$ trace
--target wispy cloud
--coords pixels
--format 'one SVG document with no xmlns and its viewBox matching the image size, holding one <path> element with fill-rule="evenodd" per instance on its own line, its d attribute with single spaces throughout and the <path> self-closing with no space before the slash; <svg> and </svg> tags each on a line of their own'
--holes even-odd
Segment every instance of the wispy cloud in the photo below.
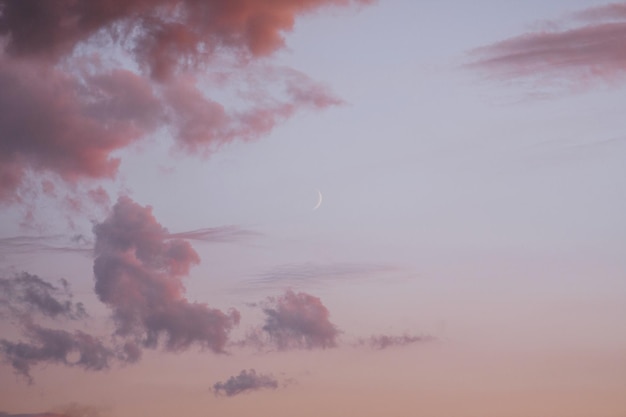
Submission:
<svg viewBox="0 0 626 417">
<path fill-rule="evenodd" d="M 27 378 L 30 384 L 33 380 L 30 371 L 32 367 L 41 363 L 50 363 L 83 368 L 89 370 L 99 370 L 108 368 L 110 362 L 115 356 L 114 351 L 104 345 L 102 340 L 81 331 L 70 332 L 63 330 L 45 328 L 35 324 L 27 323 L 24 328 L 27 341 L 15 342 L 0 338 L 0 352 L 17 373 Z"/>
<path fill-rule="evenodd" d="M 468 66 L 483 71 L 489 75 L 499 79 L 515 79 L 529 82 L 540 88 L 564 86 L 571 90 L 589 87 L 600 81 L 607 82 L 626 82 L 626 56 L 623 51 L 626 40 L 626 2 L 618 2 L 579 11 L 569 16 L 565 21 L 565 25 L 558 23 L 543 25 L 545 28 L 509 38 L 471 51 L 472 62 Z"/>
<path fill-rule="evenodd" d="M 400 270 L 399 268 L 388 264 L 366 263 L 330 263 L 326 264 L 318 263 L 302 263 L 298 264 L 291 264 L 281 265 L 260 274 L 256 277 L 245 281 L 247 288 L 253 287 L 276 288 L 276 289 L 309 287 L 314 286 L 339 279 L 346 280 L 355 279 L 367 279 L 384 274 L 388 274 L 396 272 Z"/>
<path fill-rule="evenodd" d="M 213 385 L 213 392 L 217 395 L 223 394 L 229 397 L 241 394 L 266 389 L 277 389 L 279 386 L 279 382 L 273 375 L 258 373 L 253 369 L 243 370 L 237 375 L 229 377 L 225 382 L 218 382 Z"/>
<path fill-rule="evenodd" d="M 68 237 L 60 235 L 43 235 L 41 236 L 16 236 L 0 238 L 0 254 L 32 253 L 37 252 L 58 252 L 91 254 L 93 249 L 91 244 L 84 239 L 80 234 L 72 237 Z"/>
<path fill-rule="evenodd" d="M 21 272 L 9 278 L 0 278 L 0 318 L 4 312 L 14 316 L 23 317 L 38 313 L 46 317 L 55 318 L 59 317 L 73 319 L 78 319 L 87 316 L 82 302 L 72 302 L 73 295 L 66 280 L 60 280 L 61 287 L 56 286 L 35 275 L 25 272 Z"/>
<path fill-rule="evenodd" d="M 236 242 L 262 236 L 261 233 L 250 230 L 233 225 L 225 226 L 210 228 L 206 228 L 174 233 L 170 233 L 167 238 L 193 240 L 211 242 Z"/>
</svg>

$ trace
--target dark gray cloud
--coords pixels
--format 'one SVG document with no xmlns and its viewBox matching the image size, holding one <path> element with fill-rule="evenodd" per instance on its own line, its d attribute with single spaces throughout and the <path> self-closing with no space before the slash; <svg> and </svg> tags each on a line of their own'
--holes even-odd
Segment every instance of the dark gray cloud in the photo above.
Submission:
<svg viewBox="0 0 626 417">
<path fill-rule="evenodd" d="M 213 391 L 216 395 L 221 394 L 231 397 L 239 394 L 246 393 L 263 389 L 276 389 L 279 385 L 278 381 L 271 375 L 265 374 L 257 374 L 253 368 L 249 370 L 242 370 L 237 376 L 232 376 L 224 382 L 218 382 L 214 384 Z"/>
<path fill-rule="evenodd" d="M 61 318 L 78 319 L 87 316 L 82 302 L 73 302 L 70 287 L 66 280 L 60 280 L 60 286 L 56 286 L 35 275 L 25 272 L 21 272 L 10 278 L 0 278 L 0 314 L 4 313 L 13 316 L 23 316 L 37 313 L 50 318 Z"/>
<path fill-rule="evenodd" d="M 28 322 L 24 327 L 26 341 L 15 342 L 0 338 L 0 351 L 5 361 L 11 365 L 17 374 L 26 377 L 31 384 L 33 380 L 30 372 L 32 367 L 41 363 L 50 363 L 82 368 L 88 370 L 101 370 L 109 367 L 109 363 L 115 356 L 114 351 L 104 345 L 102 340 L 81 331 L 72 332 L 61 330 L 45 328 Z"/>
</svg>

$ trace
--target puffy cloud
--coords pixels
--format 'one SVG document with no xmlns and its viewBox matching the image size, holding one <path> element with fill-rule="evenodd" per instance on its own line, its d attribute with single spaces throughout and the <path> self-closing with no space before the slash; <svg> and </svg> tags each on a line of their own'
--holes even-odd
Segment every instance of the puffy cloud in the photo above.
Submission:
<svg viewBox="0 0 626 417">
<path fill-rule="evenodd" d="M 110 156 L 112 152 L 128 145 L 156 127 L 160 105 L 147 81 L 127 70 L 115 70 L 95 75 L 73 76 L 52 67 L 33 62 L 14 62 L 0 57 L 0 181 L 0 200 L 18 199 L 17 189 L 24 183 L 29 172 L 54 174 L 66 182 L 74 184 L 80 179 L 96 179 L 114 177 L 121 159 Z M 51 182 L 42 185 L 44 191 L 49 190 Z M 102 198 L 101 194 L 93 197 Z"/>
<path fill-rule="evenodd" d="M 235 395 L 255 391 L 262 389 L 274 389 L 278 388 L 278 381 L 271 375 L 259 374 L 258 375 L 254 369 L 242 370 L 237 376 L 231 376 L 226 382 L 216 382 L 213 387 L 214 394 L 223 394 L 230 397 Z"/>
<path fill-rule="evenodd" d="M 25 333 L 28 340 L 24 342 L 14 342 L 4 339 L 0 339 L 0 351 L 5 359 L 13 368 L 15 372 L 25 377 L 32 383 L 32 378 L 30 374 L 31 367 L 41 363 L 52 363 L 83 368 L 89 370 L 100 370 L 108 367 L 110 361 L 115 355 L 113 351 L 104 345 L 100 339 L 80 331 L 71 332 L 63 330 L 45 328 L 28 322 L 25 327 Z"/>
<path fill-rule="evenodd" d="M 85 317 L 86 313 L 82 302 L 74 303 L 68 282 L 62 279 L 60 288 L 36 276 L 23 271 L 11 278 L 0 278 L 0 313 L 6 310 L 10 315 L 23 316 L 38 313 L 51 318 L 63 317 L 73 319 Z"/>
<path fill-rule="evenodd" d="M 139 62 L 147 66 L 155 77 L 163 78 L 172 72 L 174 67 L 182 61 L 191 60 L 204 54 L 211 54 L 220 49 L 235 49 L 255 56 L 266 55 L 284 45 L 283 33 L 292 30 L 296 16 L 330 5 L 344 6 L 355 3 L 369 3 L 369 1 L 337 0 L 287 0 L 278 2 L 271 0 L 90 0 L 37 0 L 26 2 L 18 2 L 3 0 L 0 4 L 3 12 L 0 16 L 0 35 L 9 36 L 7 51 L 14 56 L 39 56 L 54 58 L 68 54 L 81 42 L 87 40 L 104 31 L 113 39 L 128 43 L 127 47 Z"/>
<path fill-rule="evenodd" d="M 222 353 L 230 331 L 239 321 L 239 311 L 233 310 L 226 313 L 202 303 L 192 303 L 185 298 L 182 278 L 188 274 L 190 268 L 201 260 L 198 255 L 186 240 L 170 238 L 169 232 L 156 221 L 149 207 L 142 207 L 126 197 L 121 197 L 113 208 L 112 214 L 103 222 L 95 225 L 94 232 L 96 237 L 94 271 L 96 281 L 95 290 L 101 301 L 112 308 L 116 327 L 116 334 L 129 340 L 128 354 L 137 358 L 139 346 L 157 348 L 161 339 L 165 348 L 170 351 L 182 351 L 194 344 Z"/>
<path fill-rule="evenodd" d="M 536 31 L 517 36 L 474 50 L 471 55 L 476 59 L 469 65 L 500 78 L 513 78 L 533 80 L 540 82 L 565 82 L 578 87 L 599 81 L 624 81 L 626 73 L 626 55 L 623 48 L 626 43 L 626 2 L 618 2 L 588 9 L 576 13 L 568 19 L 568 23 L 583 23 L 574 27 L 564 28 L 555 23 L 556 29 Z"/>
<path fill-rule="evenodd" d="M 366 339 L 360 339 L 358 345 L 365 346 L 380 350 L 397 346 L 405 346 L 417 343 L 432 341 L 434 339 L 429 336 L 418 336 L 405 334 L 400 336 L 392 335 L 373 335 Z"/>
<path fill-rule="evenodd" d="M 303 292 L 296 293 L 289 289 L 283 296 L 269 299 L 269 305 L 263 310 L 266 316 L 262 330 L 269 336 L 270 342 L 279 349 L 304 348 L 330 348 L 336 346 L 339 332 L 335 325 L 329 321 L 329 312 L 319 298 Z"/>
<path fill-rule="evenodd" d="M 277 124 L 303 109 L 320 109 L 341 103 L 332 94 L 303 74 L 290 69 L 274 69 L 268 73 L 254 64 L 259 56 L 266 56 L 284 45 L 284 34 L 293 28 L 296 17 L 327 6 L 344 6 L 369 3 L 365 0 L 214 0 L 36 0 L 25 2 L 0 0 L 0 192 L 0 202 L 21 202 L 34 194 L 55 195 L 50 177 L 74 188 L 78 182 L 107 180 L 116 176 L 121 160 L 120 150 L 163 127 L 171 134 L 177 147 L 192 154 L 206 154 L 231 140 L 253 140 L 271 131 Z M 228 108 L 206 95 L 214 86 L 201 77 L 212 66 L 224 69 L 230 74 L 256 74 L 253 91 L 244 95 L 245 108 Z M 109 198 L 101 187 L 88 196 L 97 204 L 104 204 Z M 81 210 L 84 199 L 70 196 L 65 199 L 69 207 Z"/>
</svg>

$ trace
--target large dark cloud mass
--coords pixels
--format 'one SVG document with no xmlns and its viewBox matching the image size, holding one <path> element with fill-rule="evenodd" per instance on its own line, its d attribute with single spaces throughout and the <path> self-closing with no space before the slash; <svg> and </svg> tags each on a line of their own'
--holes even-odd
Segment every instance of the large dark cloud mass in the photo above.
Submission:
<svg viewBox="0 0 626 417">
<path fill-rule="evenodd" d="M 266 316 L 262 329 L 269 337 L 271 343 L 279 349 L 306 348 L 330 348 L 336 346 L 339 332 L 335 325 L 329 319 L 330 314 L 319 298 L 303 292 L 295 293 L 289 289 L 283 296 L 270 299 L 269 305 L 263 310 Z"/>
<path fill-rule="evenodd" d="M 473 53 L 474 61 L 471 65 L 499 78 L 512 79 L 529 79 L 541 83 L 567 82 L 579 88 L 601 80 L 611 82 L 626 81 L 626 55 L 624 45 L 626 45 L 626 2 L 618 2 L 596 7 L 575 13 L 568 20 L 568 27 L 564 28 L 559 24 L 554 24 L 558 29 L 535 31 L 517 36 L 477 49 Z"/>
<path fill-rule="evenodd" d="M 0 202 L 22 201 L 24 195 L 44 193 L 48 178 L 74 187 L 79 181 L 107 179 L 116 176 L 121 160 L 119 150 L 164 127 L 179 149 L 202 155 L 232 140 L 250 140 L 267 133 L 278 123 L 302 109 L 318 109 L 341 103 L 332 94 L 303 74 L 289 68 L 262 70 L 253 63 L 284 45 L 284 34 L 292 29 L 297 16 L 328 6 L 343 6 L 369 2 L 363 0 L 86 0 L 0 0 L 0 188 Z M 251 84 L 243 95 L 245 106 L 232 108 L 209 98 L 206 75 L 213 65 L 227 75 L 221 82 L 227 84 L 234 73 L 255 73 L 255 77 L 245 77 Z"/>
<path fill-rule="evenodd" d="M 195 344 L 216 352 L 223 352 L 230 331 L 239 321 L 239 313 L 235 310 L 225 313 L 201 303 L 192 303 L 185 299 L 182 278 L 188 274 L 190 267 L 200 262 L 199 256 L 187 241 L 169 238 L 169 232 L 156 221 L 149 207 L 143 207 L 123 196 L 116 204 L 110 217 L 95 226 L 94 231 L 96 237 L 94 271 L 96 281 L 95 290 L 101 301 L 112 308 L 116 326 L 116 334 L 136 345 L 155 349 L 161 342 L 168 351 L 182 351 Z"/>
<path fill-rule="evenodd" d="M 213 387 L 214 394 L 223 394 L 229 397 L 244 393 L 255 391 L 262 389 L 274 389 L 278 388 L 278 381 L 271 375 L 261 374 L 260 372 L 258 375 L 254 369 L 242 370 L 237 376 L 231 376 L 226 382 L 216 382 Z"/>
</svg>

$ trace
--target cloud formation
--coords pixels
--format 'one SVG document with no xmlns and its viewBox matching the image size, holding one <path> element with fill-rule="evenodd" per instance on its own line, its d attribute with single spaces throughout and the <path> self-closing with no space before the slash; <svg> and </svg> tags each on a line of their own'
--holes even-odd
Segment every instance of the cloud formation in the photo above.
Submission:
<svg viewBox="0 0 626 417">
<path fill-rule="evenodd" d="M 183 232 L 171 233 L 166 237 L 179 239 L 205 241 L 210 242 L 234 242 L 253 237 L 259 237 L 260 233 L 249 230 L 236 226 L 226 226 L 210 228 L 204 228 Z"/>
<path fill-rule="evenodd" d="M 271 131 L 275 125 L 304 109 L 320 109 L 341 103 L 327 89 L 296 70 L 255 65 L 259 58 L 270 54 L 284 45 L 284 35 L 291 30 L 297 17 L 327 6 L 344 6 L 369 3 L 365 0 L 288 0 L 284 1 L 212 0 L 38 0 L 23 2 L 0 0 L 0 176 L 0 202 L 22 202 L 27 195 L 51 195 L 50 180 L 57 180 L 71 188 L 82 182 L 114 178 L 121 162 L 120 150 L 161 129 L 170 134 L 177 148 L 192 154 L 206 154 L 232 140 L 253 140 Z M 248 88 L 241 95 L 245 106 L 229 108 L 207 96 L 207 92 L 229 83 L 234 74 L 247 81 Z M 210 83 L 207 68 L 213 68 L 222 75 L 219 82 Z M 94 202 L 107 200 L 101 189 L 92 189 Z M 69 204 L 82 201 L 71 196 L 66 199 Z"/>
<path fill-rule="evenodd" d="M 64 414 L 52 413 L 47 412 L 43 413 L 25 414 L 10 414 L 2 412 L 0 412 L 0 417 L 71 417 Z"/>
<path fill-rule="evenodd" d="M 418 336 L 405 334 L 400 336 L 392 335 L 373 335 L 368 338 L 359 340 L 358 345 L 362 346 L 366 346 L 374 349 L 381 350 L 397 346 L 405 346 L 417 343 L 432 341 L 434 339 L 429 336 Z"/>
<path fill-rule="evenodd" d="M 257 373 L 253 368 L 249 370 L 242 370 L 237 376 L 231 376 L 226 382 L 218 382 L 213 385 L 213 392 L 217 395 L 222 394 L 229 397 L 244 393 L 246 393 L 263 389 L 274 389 L 278 388 L 278 381 L 271 375 Z"/>
<path fill-rule="evenodd" d="M 86 317 L 86 312 L 81 302 L 74 303 L 68 282 L 64 280 L 60 281 L 61 287 L 56 286 L 36 276 L 23 271 L 10 278 L 0 278 L 0 317 L 5 311 L 5 314 L 22 317 L 37 313 L 50 318 L 63 318 L 76 319 Z"/>
<path fill-rule="evenodd" d="M 270 298 L 267 305 L 263 310 L 266 317 L 262 329 L 269 338 L 271 344 L 282 350 L 297 348 L 311 349 L 316 348 L 330 348 L 336 346 L 339 333 L 338 329 L 329 319 L 330 314 L 319 298 L 303 292 L 296 293 L 288 289 L 283 296 Z"/>
<path fill-rule="evenodd" d="M 473 62 L 468 66 L 482 70 L 498 78 L 505 79 L 524 79 L 546 84 L 565 83 L 579 87 L 600 81 L 626 81 L 626 55 L 623 48 L 626 43 L 626 2 L 617 2 L 580 11 L 570 16 L 566 23 L 574 27 L 563 28 L 557 23 L 552 24 L 558 29 L 536 31 L 513 37 L 472 51 Z"/>
<path fill-rule="evenodd" d="M 88 370 L 100 370 L 108 368 L 110 361 L 115 355 L 114 351 L 105 346 L 102 340 L 81 331 L 72 332 L 61 330 L 45 328 L 32 323 L 27 323 L 24 328 L 27 341 L 14 342 L 4 339 L 0 339 L 0 352 L 5 360 L 12 366 L 16 373 L 25 377 L 32 384 L 31 368 L 40 363 L 51 363 L 82 368 Z"/>
<path fill-rule="evenodd" d="M 142 207 L 126 197 L 121 197 L 115 205 L 110 216 L 104 221 L 94 226 L 96 258 L 94 262 L 95 290 L 100 300 L 111 308 L 116 326 L 116 335 L 129 341 L 128 350 L 136 357 L 140 352 L 140 346 L 147 348 L 157 348 L 160 344 L 168 351 L 182 351 L 194 344 L 218 353 L 223 352 L 230 330 L 239 323 L 239 312 L 234 309 L 226 313 L 202 303 L 194 303 L 187 300 L 184 295 L 185 290 L 182 280 L 188 274 L 191 267 L 201 260 L 187 240 L 169 238 L 169 232 L 156 221 L 150 207 Z"/>
<path fill-rule="evenodd" d="M 333 263 L 325 264 L 308 262 L 310 263 L 290 264 L 280 265 L 261 274 L 256 278 L 246 281 L 246 286 L 258 286 L 283 288 L 288 287 L 295 287 L 322 283 L 329 280 L 346 279 L 364 279 L 378 274 L 395 272 L 399 270 L 398 268 L 387 264 L 365 263 Z"/>
<path fill-rule="evenodd" d="M 206 1 L 186 0 L 51 0 L 37 0 L 26 3 L 5 0 L 0 2 L 3 12 L 0 18 L 0 35 L 10 36 L 6 51 L 12 56 L 23 57 L 35 56 L 54 59 L 71 53 L 77 45 L 98 35 L 108 35 L 111 39 L 127 43 L 126 48 L 141 65 L 146 67 L 154 78 L 164 78 L 171 74 L 177 66 L 192 63 L 204 54 L 210 55 L 221 49 L 234 49 L 253 56 L 267 55 L 284 45 L 284 33 L 292 30 L 297 16 L 329 5 L 344 6 L 357 3 L 365 4 L 371 1 L 333 0 L 287 0 L 279 2 L 268 0 L 253 1 L 245 0 L 210 0 Z"/>
</svg>

